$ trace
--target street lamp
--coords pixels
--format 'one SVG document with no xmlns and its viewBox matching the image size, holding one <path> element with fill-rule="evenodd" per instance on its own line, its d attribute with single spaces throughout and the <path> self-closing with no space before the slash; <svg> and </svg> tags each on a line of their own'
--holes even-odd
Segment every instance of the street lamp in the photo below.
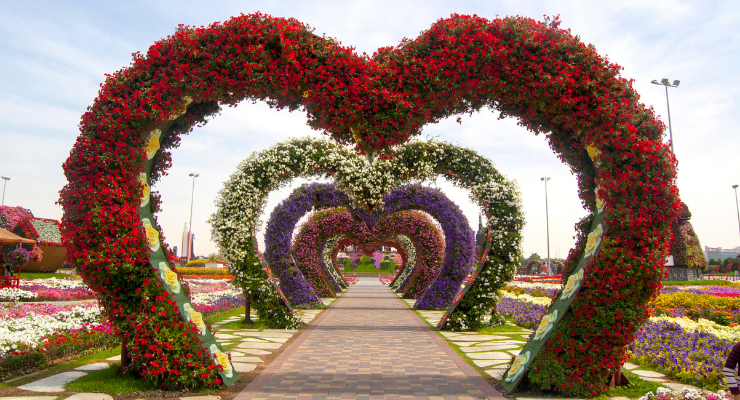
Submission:
<svg viewBox="0 0 740 400">
<path fill-rule="evenodd" d="M 668 93 L 667 89 L 670 87 L 677 88 L 681 82 L 678 80 L 674 80 L 672 85 L 667 78 L 663 78 L 660 83 L 656 80 L 651 81 L 652 84 L 665 86 L 667 106 L 668 110 L 669 133 L 669 137 L 671 142 L 671 151 L 676 155 L 673 147 L 672 130 L 671 124 L 670 109 L 668 97 Z"/>
<path fill-rule="evenodd" d="M 2 200 L 2 205 L 4 206 L 5 189 L 7 184 L 7 180 L 8 181 L 11 179 L 8 177 L 1 176 L 3 177 L 1 177 L 4 181 L 3 193 Z"/>
<path fill-rule="evenodd" d="M 739 185 L 738 186 L 737 184 L 732 186 L 735 192 L 736 202 L 736 206 L 738 217 L 738 221 L 739 229 L 740 231 L 740 206 L 738 206 L 738 202 L 737 189 Z"/>
<path fill-rule="evenodd" d="M 542 177 L 540 181 L 544 181 L 545 185 L 546 205 L 546 216 L 547 238 L 547 264 L 549 272 L 551 272 L 550 262 L 550 258 L 549 235 L 549 215 L 547 197 L 547 181 L 551 179 L 550 177 Z"/>
<path fill-rule="evenodd" d="M 195 180 L 200 174 L 190 173 L 188 176 L 192 177 L 192 183 L 191 202 L 190 219 L 188 236 L 187 241 L 187 260 L 189 263 L 192 249 L 191 250 L 192 244 L 192 220 L 193 208 L 194 186 Z"/>
</svg>

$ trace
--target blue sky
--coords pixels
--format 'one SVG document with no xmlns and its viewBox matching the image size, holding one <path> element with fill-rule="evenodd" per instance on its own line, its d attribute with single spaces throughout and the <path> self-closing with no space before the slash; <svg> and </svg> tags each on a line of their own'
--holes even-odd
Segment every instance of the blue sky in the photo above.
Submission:
<svg viewBox="0 0 740 400">
<path fill-rule="evenodd" d="M 679 89 L 669 89 L 675 149 L 679 162 L 678 187 L 693 214 L 692 222 L 703 245 L 729 248 L 740 245 L 734 194 L 731 185 L 740 183 L 740 141 L 738 116 L 740 33 L 740 3 L 729 1 L 389 1 L 343 1 L 223 2 L 152 1 L 47 1 L 0 2 L 0 132 L 0 175 L 10 177 L 4 204 L 29 208 L 39 217 L 61 218 L 61 208 L 55 204 L 60 189 L 66 182 L 61 169 L 77 136 L 80 116 L 93 101 L 104 76 L 130 64 L 131 52 L 145 52 L 153 42 L 174 32 L 178 24 L 198 26 L 257 11 L 281 17 L 293 17 L 370 55 L 378 47 L 397 44 L 404 37 L 414 38 L 436 20 L 457 13 L 488 17 L 519 15 L 540 19 L 545 15 L 561 15 L 562 25 L 624 68 L 622 75 L 635 80 L 634 86 L 643 101 L 667 121 L 664 88 L 649 84 L 654 79 L 682 80 Z M 169 242 L 177 246 L 190 206 L 190 172 L 196 172 L 194 226 L 200 254 L 215 250 L 206 220 L 213 211 L 215 196 L 238 162 L 252 153 L 292 136 L 320 134 L 307 128 L 303 113 L 271 110 L 262 104 L 243 104 L 226 110 L 206 126 L 195 130 L 173 154 L 173 167 L 157 188 L 165 201 L 160 219 Z M 499 171 L 518 181 L 523 193 L 527 224 L 524 230 L 524 253 L 546 254 L 544 187 L 539 178 L 550 175 L 548 193 L 550 216 L 550 254 L 564 257 L 573 243 L 573 225 L 585 214 L 577 197 L 575 177 L 554 155 L 544 140 L 517 126 L 514 120 L 498 121 L 490 110 L 462 118 L 462 126 L 454 122 L 455 117 L 424 129 L 424 134 L 474 148 L 494 161 Z M 476 224 L 478 210 L 466 199 L 468 194 L 439 183 Z M 287 189 L 271 194 L 267 212 L 291 191 Z"/>
</svg>

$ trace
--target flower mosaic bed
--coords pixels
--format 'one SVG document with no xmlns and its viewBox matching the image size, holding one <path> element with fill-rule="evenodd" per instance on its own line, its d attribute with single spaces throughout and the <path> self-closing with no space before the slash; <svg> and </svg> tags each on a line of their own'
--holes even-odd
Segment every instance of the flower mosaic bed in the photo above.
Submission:
<svg viewBox="0 0 740 400">
<path fill-rule="evenodd" d="M 740 340 L 740 325 L 736 322 L 740 317 L 740 303 L 736 297 L 740 292 L 739 288 L 722 286 L 665 286 L 658 297 L 650 303 L 650 316 L 629 347 L 630 362 L 648 365 L 683 383 L 699 386 L 709 390 L 726 389 L 722 376 L 722 367 L 733 345 Z M 517 325 L 532 329 L 536 328 L 547 311 L 552 298 L 560 291 L 561 285 L 536 283 L 512 282 L 501 294 L 502 298 L 497 307 L 497 312 L 511 317 Z"/>
<path fill-rule="evenodd" d="M 109 322 L 103 317 L 97 301 L 81 303 L 60 305 L 52 304 L 0 304 L 0 380 L 20 372 L 36 369 L 57 358 L 76 355 L 106 347 L 116 347 L 120 341 Z M 206 316 L 244 306 L 243 292 L 227 282 L 204 279 L 190 279 L 186 281 L 190 289 L 195 310 Z M 58 290 L 72 289 L 89 291 L 80 280 L 51 278 L 30 281 L 34 287 L 54 287 Z M 37 297 L 30 300 L 38 301 Z M 32 294 L 36 293 L 20 290 Z"/>
<path fill-rule="evenodd" d="M 94 292 L 87 287 L 81 279 L 77 279 L 67 278 L 63 279 L 53 278 L 35 279 L 31 280 L 21 279 L 18 289 L 8 288 L 0 289 L 0 301 L 66 301 L 92 299 L 94 298 Z"/>
</svg>

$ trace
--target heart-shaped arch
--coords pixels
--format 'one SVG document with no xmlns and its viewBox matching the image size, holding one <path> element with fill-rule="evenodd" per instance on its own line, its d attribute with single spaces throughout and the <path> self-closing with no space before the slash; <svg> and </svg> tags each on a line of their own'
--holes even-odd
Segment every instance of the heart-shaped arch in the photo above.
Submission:
<svg viewBox="0 0 740 400">
<path fill-rule="evenodd" d="M 292 243 L 292 250 L 296 264 L 316 292 L 320 293 L 322 297 L 334 296 L 335 292 L 329 283 L 331 278 L 325 264 L 321 263 L 321 250 L 327 240 L 338 235 L 351 239 L 352 243 L 363 247 L 370 246 L 377 248 L 382 245 L 386 245 L 393 241 L 394 247 L 401 247 L 396 241 L 396 235 L 402 235 L 410 239 L 416 247 L 419 266 L 414 277 L 408 295 L 416 299 L 432 280 L 437 270 L 441 267 L 444 254 L 445 241 L 440 231 L 426 214 L 416 211 L 403 211 L 385 216 L 371 229 L 345 209 L 317 211 L 300 225 Z"/>
<path fill-rule="evenodd" d="M 311 125 L 346 143 L 356 143 L 370 155 L 419 133 L 423 125 L 459 113 L 470 112 L 488 105 L 533 131 L 546 133 L 553 151 L 578 174 L 580 198 L 593 216 L 597 191 L 606 204 L 605 223 L 610 226 L 601 251 L 586 271 L 584 287 L 557 326 L 557 338 L 550 341 L 541 356 L 534 354 L 528 363 L 530 381 L 546 389 L 557 388 L 567 396 L 596 395 L 608 375 L 624 356 L 624 349 L 642 323 L 646 302 L 657 290 L 670 237 L 670 224 L 681 211 L 675 184 L 675 159 L 662 141 L 663 126 L 650 109 L 644 108 L 630 82 L 618 76 L 619 66 L 610 63 L 559 26 L 558 20 L 544 23 L 521 17 L 489 20 L 475 16 L 456 15 L 438 21 L 416 39 L 380 50 L 370 60 L 315 34 L 300 22 L 252 13 L 203 28 L 180 28 L 175 34 L 152 45 L 146 55 L 136 54 L 133 65 L 109 76 L 80 124 L 81 133 L 64 167 L 69 182 L 61 192 L 64 239 L 70 263 L 79 267 L 87 285 L 97 292 L 114 325 L 137 341 L 160 337 L 153 329 L 188 317 L 166 300 L 165 288 L 151 284 L 157 277 L 142 222 L 139 174 L 152 172 L 146 183 L 154 183 L 169 165 L 169 153 L 159 151 L 152 165 L 143 158 L 146 142 L 153 143 L 151 132 L 159 130 L 164 148 L 177 146 L 179 135 L 218 111 L 219 104 L 235 104 L 244 99 L 264 100 L 276 108 L 305 108 Z M 166 368 L 145 371 L 169 389 L 214 384 L 214 370 L 202 377 L 185 365 L 179 372 L 194 379 L 170 378 Z M 572 273 L 584 253 L 585 243 L 578 243 L 566 273 Z M 182 353 L 182 344 L 157 346 L 171 360 Z M 147 318 L 136 308 L 159 306 L 167 315 Z M 582 239 L 589 233 L 591 216 L 580 226 Z M 618 312 L 630 316 L 617 326 L 611 316 Z M 600 153 L 595 162 L 585 154 L 588 145 Z M 144 361 L 135 361 L 130 368 L 141 372 Z M 151 219 L 150 237 L 155 238 L 156 221 Z M 147 210 L 159 210 L 156 196 Z M 594 327 L 584 330 L 582 320 L 588 319 Z"/>
<path fill-rule="evenodd" d="M 363 230 L 363 226 L 354 219 L 358 216 L 367 224 L 369 237 L 376 226 L 394 222 L 394 214 L 407 210 L 419 209 L 428 213 L 440 223 L 446 240 L 444 261 L 431 284 L 417 301 L 416 308 L 427 309 L 444 309 L 451 303 L 457 293 L 461 283 L 471 270 L 474 256 L 474 236 L 462 211 L 440 191 L 416 185 L 410 185 L 395 190 L 386 196 L 385 208 L 380 211 L 371 212 L 337 213 L 333 215 L 342 219 L 336 222 L 353 230 Z M 305 308 L 320 306 L 320 294 L 313 290 L 304 274 L 294 261 L 290 249 L 294 231 L 299 220 L 312 210 L 345 206 L 349 206 L 348 198 L 329 184 L 312 184 L 299 187 L 272 211 L 265 233 L 265 242 L 267 263 L 280 279 L 280 287 L 294 306 Z M 311 271 L 314 276 L 326 279 L 320 271 Z M 401 221 L 407 216 L 401 213 Z M 401 198 L 405 201 L 394 201 Z"/>
</svg>

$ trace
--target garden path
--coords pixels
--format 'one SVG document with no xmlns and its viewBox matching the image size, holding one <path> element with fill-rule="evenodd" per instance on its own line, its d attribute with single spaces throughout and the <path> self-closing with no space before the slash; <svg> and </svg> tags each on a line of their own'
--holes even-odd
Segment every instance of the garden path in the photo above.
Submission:
<svg viewBox="0 0 740 400">
<path fill-rule="evenodd" d="M 456 399 L 504 398 L 494 388 L 463 360 L 395 295 L 375 278 L 360 278 L 359 282 L 353 286 L 250 384 L 234 400 L 263 399 L 329 399 L 333 398 L 396 399 L 414 397 Z"/>
</svg>

